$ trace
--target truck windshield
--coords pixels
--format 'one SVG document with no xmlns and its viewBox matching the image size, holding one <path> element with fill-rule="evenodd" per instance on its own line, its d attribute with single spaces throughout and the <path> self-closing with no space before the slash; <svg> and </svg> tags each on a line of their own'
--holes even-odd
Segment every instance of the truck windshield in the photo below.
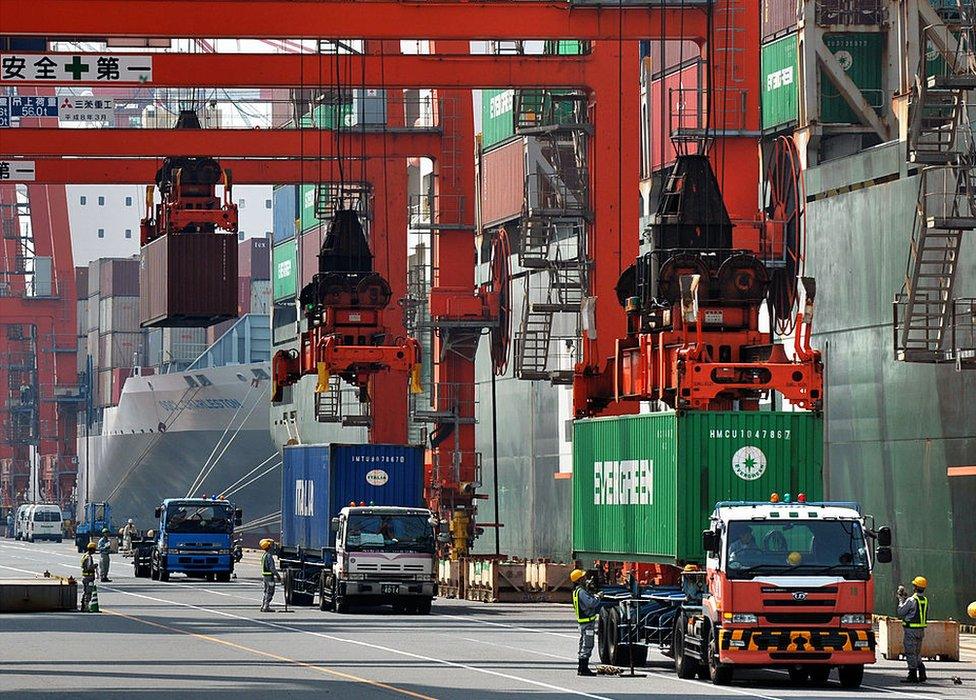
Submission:
<svg viewBox="0 0 976 700">
<path fill-rule="evenodd" d="M 780 522 L 760 521 L 731 521 L 728 528 L 727 573 L 730 578 L 751 578 L 760 574 L 785 575 L 807 575 L 829 574 L 856 579 L 866 579 L 868 575 L 868 560 L 867 549 L 860 523 L 853 521 L 786 521 Z"/>
<path fill-rule="evenodd" d="M 206 505 L 192 504 L 169 504 L 166 511 L 166 529 L 172 533 L 183 532 L 228 534 L 233 532 L 233 511 L 229 505 L 221 504 Z"/>
<path fill-rule="evenodd" d="M 427 517 L 422 515 L 349 515 L 346 527 L 345 545 L 348 551 L 370 550 L 434 552 L 434 542 L 433 531 Z"/>
</svg>

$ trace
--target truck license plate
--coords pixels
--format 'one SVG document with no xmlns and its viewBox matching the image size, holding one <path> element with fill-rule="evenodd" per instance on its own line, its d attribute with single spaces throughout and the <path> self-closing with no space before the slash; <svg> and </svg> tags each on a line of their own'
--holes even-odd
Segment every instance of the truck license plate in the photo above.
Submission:
<svg viewBox="0 0 976 700">
<path fill-rule="evenodd" d="M 396 584 L 383 584 L 381 589 L 383 594 L 397 594 L 399 590 L 399 586 Z"/>
</svg>

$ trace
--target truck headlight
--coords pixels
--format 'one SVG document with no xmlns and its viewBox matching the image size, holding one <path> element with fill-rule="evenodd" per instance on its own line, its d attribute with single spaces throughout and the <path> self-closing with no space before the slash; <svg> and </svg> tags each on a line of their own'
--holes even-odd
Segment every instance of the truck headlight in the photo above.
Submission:
<svg viewBox="0 0 976 700">
<path fill-rule="evenodd" d="M 867 616 L 864 614 L 845 614 L 841 616 L 841 624 L 867 624 Z"/>
<path fill-rule="evenodd" d="M 758 618 L 756 614 L 742 613 L 738 613 L 732 615 L 732 624 L 754 624 L 758 623 Z"/>
</svg>

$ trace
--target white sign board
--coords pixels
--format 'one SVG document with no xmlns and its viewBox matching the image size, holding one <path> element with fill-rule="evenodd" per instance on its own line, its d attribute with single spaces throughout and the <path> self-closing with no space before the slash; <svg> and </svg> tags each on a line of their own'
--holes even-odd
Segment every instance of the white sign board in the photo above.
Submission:
<svg viewBox="0 0 976 700">
<path fill-rule="evenodd" d="M 35 162 L 23 160 L 4 160 L 0 162 L 0 182 L 29 182 L 35 180 Z"/>
<path fill-rule="evenodd" d="M 108 54 L 34 54 L 2 53 L 0 57 L 0 84 L 13 84 L 27 82 L 72 82 L 82 84 L 119 83 L 150 83 L 152 79 L 152 57 L 148 55 Z"/>
<path fill-rule="evenodd" d="M 115 100 L 106 98 L 86 97 L 60 97 L 59 102 L 59 118 L 61 122 L 81 122 L 96 123 L 107 122 L 114 126 L 114 120 Z"/>
</svg>

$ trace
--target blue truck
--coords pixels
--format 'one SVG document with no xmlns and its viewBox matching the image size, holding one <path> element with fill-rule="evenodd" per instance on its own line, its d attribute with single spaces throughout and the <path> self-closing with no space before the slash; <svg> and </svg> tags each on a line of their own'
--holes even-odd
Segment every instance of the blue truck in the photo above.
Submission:
<svg viewBox="0 0 976 700">
<path fill-rule="evenodd" d="M 282 532 L 279 552 L 286 602 L 295 605 L 313 605 L 317 595 L 320 609 L 345 613 L 351 605 L 392 605 L 395 611 L 428 614 L 436 592 L 436 566 L 437 518 L 425 506 L 423 498 L 424 467 L 422 447 L 399 445 L 325 445 L 284 446 L 282 477 Z"/>
<path fill-rule="evenodd" d="M 189 577 L 222 582 L 230 581 L 234 567 L 233 548 L 234 528 L 242 523 L 242 511 L 226 500 L 195 498 L 165 499 L 155 510 L 156 528 L 148 531 L 146 537 L 133 542 L 134 575 L 166 582 L 172 573 L 182 573 Z"/>
<path fill-rule="evenodd" d="M 117 535 L 112 524 L 110 503 L 104 502 L 91 502 L 85 504 L 82 521 L 78 524 L 75 530 L 75 543 L 78 552 L 84 552 L 89 541 L 96 541 L 100 538 L 103 529 L 109 530 L 110 538 L 114 540 L 112 549 L 117 552 Z"/>
</svg>

